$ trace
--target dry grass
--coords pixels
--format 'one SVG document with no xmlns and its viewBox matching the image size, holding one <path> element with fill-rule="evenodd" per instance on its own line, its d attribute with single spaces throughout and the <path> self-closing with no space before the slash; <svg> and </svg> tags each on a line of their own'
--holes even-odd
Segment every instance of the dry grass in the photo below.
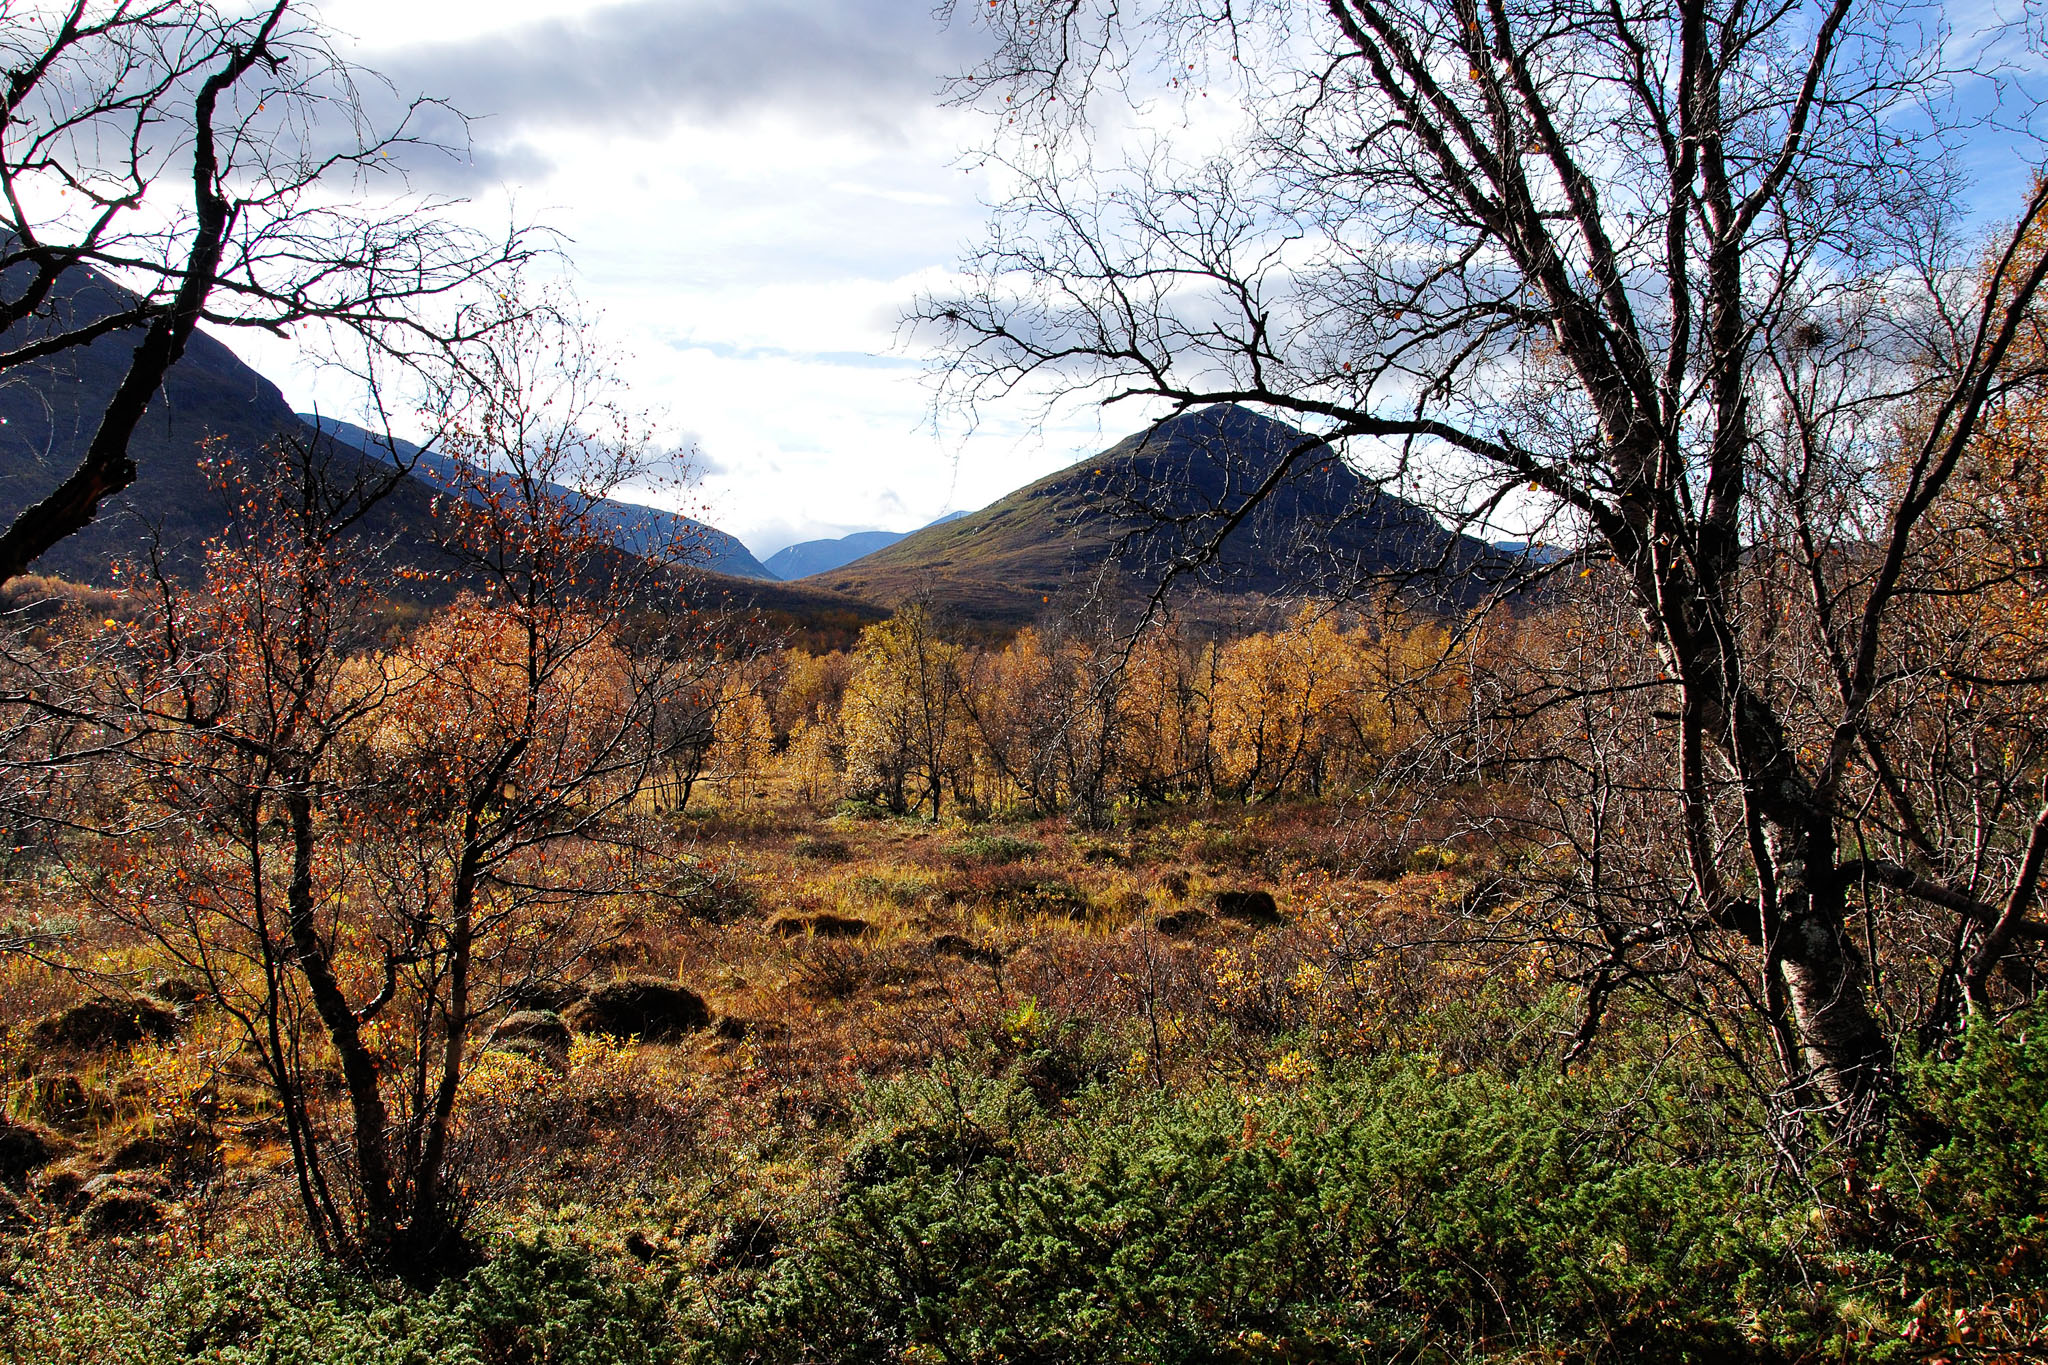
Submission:
<svg viewBox="0 0 2048 1365">
<path fill-rule="evenodd" d="M 697 1214 L 654 1217 L 648 1210 L 686 1188 L 730 1213 L 762 1182 L 802 1185 L 842 1142 L 875 1085 L 943 1059 L 1014 1077 L 1052 1106 L 1090 1082 L 1165 1086 L 1225 1079 L 1267 1085 L 1300 1065 L 1300 1047 L 1359 1052 L 1392 1046 L 1455 969 L 1440 959 L 1388 946 L 1441 907 L 1460 872 L 1432 854 L 1428 871 L 1375 879 L 1353 855 L 1358 837 L 1326 808 L 1154 812 L 1107 832 L 1046 821 L 981 827 L 851 819 L 781 803 L 678 820 L 674 862 L 705 888 L 680 902 L 617 902 L 572 973 L 588 985 L 639 973 L 678 981 L 704 997 L 718 1025 L 668 1044 L 578 1038 L 565 1073 L 534 1056 L 481 1050 L 463 1097 L 457 1167 L 489 1218 L 613 1220 L 647 1238 L 692 1236 L 708 1247 L 732 1229 Z M 173 972 L 132 940 L 96 939 L 82 916 L 69 922 L 68 950 L 81 975 L 18 956 L 0 959 L 8 1111 L 68 1134 L 73 1154 L 31 1184 L 30 1205 L 53 1235 L 84 1236 L 72 1219 L 85 1183 L 121 1165 L 175 1210 L 157 1241 L 233 1225 L 263 1237 L 292 1236 L 288 1155 L 265 1083 L 217 1011 L 199 1007 L 173 1038 L 87 1052 L 34 1045 L 34 1024 L 111 980 L 145 985 Z M 1268 890 L 1279 902 L 1281 923 L 1256 927 L 1211 914 L 1217 892 Z"/>
</svg>

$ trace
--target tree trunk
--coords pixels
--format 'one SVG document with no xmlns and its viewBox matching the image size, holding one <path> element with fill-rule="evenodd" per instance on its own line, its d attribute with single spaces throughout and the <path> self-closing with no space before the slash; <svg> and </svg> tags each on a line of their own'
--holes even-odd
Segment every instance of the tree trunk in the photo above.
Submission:
<svg viewBox="0 0 2048 1365">
<path fill-rule="evenodd" d="M 1783 968 L 1784 980 L 1802 1048 L 1819 1094 L 1838 1114 L 1837 1131 L 1858 1132 L 1882 1107 L 1891 1079 L 1892 1055 L 1889 1043 L 1870 1006 L 1870 968 L 1848 927 L 1845 889 L 1835 866 L 1835 843 L 1831 821 L 1820 813 L 1805 826 L 1773 826 L 1770 839 L 1780 918 L 1767 948 Z"/>
<path fill-rule="evenodd" d="M 398 1219 L 387 1145 L 389 1122 L 381 1091 L 379 1066 L 361 1037 L 361 1027 L 334 974 L 316 926 L 312 894 L 315 839 L 310 788 L 300 783 L 288 788 L 284 798 L 293 840 L 293 868 L 287 903 L 288 924 L 296 963 L 336 1052 L 351 1105 L 354 1158 L 364 1221 L 357 1242 L 361 1256 L 374 1265 L 388 1264 L 394 1250 Z"/>
<path fill-rule="evenodd" d="M 1846 884 L 1840 871 L 1833 813 L 1799 770 L 1782 722 L 1764 700 L 1738 682 L 1734 686 L 1733 724 L 1712 727 L 1733 739 L 1723 752 L 1744 779 L 1748 798 L 1763 826 L 1756 919 L 1771 966 L 1780 967 L 1800 1045 L 1818 1095 L 1835 1111 L 1834 1127 L 1845 1134 L 1859 1131 L 1881 1108 L 1891 1080 L 1892 1049 L 1870 1005 L 1870 967 L 1849 932 Z M 1726 715 L 1716 696 L 1703 710 Z M 1707 677 L 1727 676 L 1718 666 Z"/>
</svg>

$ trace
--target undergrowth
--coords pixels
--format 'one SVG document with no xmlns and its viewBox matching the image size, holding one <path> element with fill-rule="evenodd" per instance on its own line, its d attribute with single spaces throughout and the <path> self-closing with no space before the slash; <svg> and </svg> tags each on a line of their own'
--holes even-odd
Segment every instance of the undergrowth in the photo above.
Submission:
<svg viewBox="0 0 2048 1365">
<path fill-rule="evenodd" d="M 1157 1088 L 1135 1073 L 1101 1075 L 1066 1095 L 1001 1060 L 1001 1041 L 868 1089 L 849 1140 L 817 1161 L 805 1193 L 749 1215 L 760 1249 L 736 1260 L 709 1248 L 635 1257 L 507 1236 L 484 1266 L 427 1294 L 404 1294 L 305 1261 L 221 1259 L 178 1267 L 126 1303 L 81 1290 L 54 1264 L 17 1259 L 0 1310 L 0 1342 L 11 1359 L 61 1362 L 398 1362 L 452 1365 L 602 1362 L 1744 1360 L 2037 1359 L 2048 1268 L 2048 1038 L 2034 1016 L 2000 1030 L 1980 1026 L 1955 1059 L 1913 1062 L 1888 1139 L 1807 1183 L 1784 1172 L 1749 1105 L 1677 1058 L 1621 1041 L 1588 1070 L 1563 1076 L 1552 1063 L 1457 1068 L 1427 1052 L 1348 1061 L 1291 1050 L 1266 1084 Z"/>
</svg>

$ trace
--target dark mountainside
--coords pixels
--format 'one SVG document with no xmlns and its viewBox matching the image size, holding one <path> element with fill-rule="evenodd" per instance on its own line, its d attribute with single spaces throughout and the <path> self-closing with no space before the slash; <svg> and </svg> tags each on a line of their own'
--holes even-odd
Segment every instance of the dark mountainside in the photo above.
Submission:
<svg viewBox="0 0 2048 1365">
<path fill-rule="evenodd" d="M 213 438 L 221 456 L 249 456 L 283 435 L 305 439 L 312 434 L 298 421 L 276 386 L 239 361 L 227 347 L 202 331 L 195 334 L 138 428 L 129 449 L 140 471 L 133 485 L 105 504 L 89 526 L 52 549 L 35 564 L 36 571 L 87 582 L 106 582 L 110 563 L 145 554 L 152 526 L 161 536 L 167 561 L 178 571 L 195 566 L 203 539 L 218 533 L 229 520 L 230 503 L 198 467 L 203 442 Z M 55 487 L 75 467 L 126 367 L 139 335 L 130 331 L 11 370 L 0 378 L 0 517 L 9 520 Z M 110 311 L 124 295 L 106 279 L 81 270 L 65 275 L 55 307 L 72 316 L 89 317 Z M 376 529 L 388 532 L 425 523 L 432 491 L 415 484 L 393 492 Z M 335 474 L 347 478 L 362 462 L 351 452 L 336 452 Z M 5 344 L 16 345 L 32 334 L 27 326 L 6 335 Z"/>
<path fill-rule="evenodd" d="M 837 591 L 894 606 L 924 594 L 978 624 L 1020 624 L 1098 584 L 1115 601 L 1147 593 L 1174 558 L 1210 542 L 1285 454 L 1306 438 L 1293 427 L 1233 405 L 1184 413 L 953 522 L 924 529 L 819 580 Z M 1472 601 L 1502 558 L 1482 542 L 1449 532 L 1422 508 L 1378 491 L 1332 455 L 1324 455 L 1292 472 L 1270 497 L 1225 538 L 1220 554 L 1188 584 L 1210 598 L 1243 599 L 1293 591 L 1339 592 L 1383 580 L 1444 604 Z"/>
<path fill-rule="evenodd" d="M 843 537 L 811 540 L 786 546 L 763 561 L 774 575 L 787 581 L 828 572 L 895 544 L 915 532 L 901 533 L 877 530 L 852 533 Z M 965 511 L 956 511 L 936 519 L 925 528 L 941 526 L 972 514 Z"/>
<path fill-rule="evenodd" d="M 607 538 L 624 550 L 641 555 L 658 546 L 679 545 L 687 547 L 687 562 L 706 571 L 733 577 L 773 581 L 779 578 L 760 563 L 737 538 L 695 519 L 665 510 L 606 498 L 597 500 L 593 515 L 607 528 Z M 389 464 L 401 459 L 413 465 L 427 482 L 443 487 L 454 477 L 456 461 L 405 440 L 381 436 L 351 423 L 312 414 L 298 414 L 299 419 L 354 449 Z M 547 486 L 566 500 L 579 496 L 558 484 Z"/>
<path fill-rule="evenodd" d="M 202 331 L 196 333 L 136 432 L 130 450 L 139 470 L 135 484 L 103 505 L 93 523 L 36 561 L 35 571 L 85 583 L 106 584 L 112 563 L 146 556 L 153 527 L 173 574 L 195 572 L 204 541 L 229 524 L 232 504 L 198 466 L 210 440 L 217 455 L 249 457 L 280 438 L 318 440 L 318 433 L 296 416 L 275 385 L 239 360 L 228 347 Z M 13 369 L 0 379 L 0 518 L 10 519 L 56 486 L 74 467 L 125 370 L 136 337 L 117 333 L 97 343 Z M 707 544 L 738 551 L 691 574 L 707 609 L 750 609 L 823 641 L 848 643 L 859 627 L 886 614 L 816 587 L 776 584 L 736 540 L 705 527 Z M 435 546 L 432 481 L 408 477 L 383 501 L 364 529 L 373 541 L 389 543 L 393 556 L 418 569 L 447 570 L 453 565 Z M 56 305 L 69 316 L 92 317 L 115 308 L 124 293 L 102 277 L 78 270 L 67 276 Z M 386 462 L 364 456 L 359 443 L 332 442 L 324 453 L 334 478 L 384 470 Z M 460 582 L 393 579 L 397 593 L 426 600 L 446 598 Z M 647 533 L 647 518 L 669 515 L 619 505 L 620 538 Z M 0 340 L 11 346 L 30 334 L 26 326 Z M 742 576 L 715 570 L 732 565 L 752 571 Z"/>
</svg>

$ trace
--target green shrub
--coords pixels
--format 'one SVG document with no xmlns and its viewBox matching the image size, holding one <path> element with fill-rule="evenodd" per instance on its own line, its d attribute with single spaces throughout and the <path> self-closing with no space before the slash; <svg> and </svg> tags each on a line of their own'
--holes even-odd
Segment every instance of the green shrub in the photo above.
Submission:
<svg viewBox="0 0 2048 1365">
<path fill-rule="evenodd" d="M 1052 1137 L 1014 1139 L 981 1129 L 958 1107 L 877 1135 L 850 1163 L 839 1203 L 808 1247 L 781 1262 L 730 1321 L 727 1349 L 775 1360 L 883 1361 L 926 1352 L 951 1361 L 1056 1360 L 1376 1359 L 1474 1347 L 1555 1345 L 1617 1358 L 1676 1361 L 1769 1358 L 1769 1324 L 1785 1319 L 1773 1208 L 1750 1184 L 1751 1152 L 1724 1124 L 1638 1078 L 1558 1082 L 1555 1074 L 1446 1076 L 1414 1058 L 1277 1099 L 1250 1104 L 1227 1091 L 1145 1101 L 1094 1090 Z M 1123 1107 L 1113 1118 L 1086 1110 L 1088 1100 Z"/>
<path fill-rule="evenodd" d="M 2003 1028 L 1985 1020 L 1970 1027 L 1956 1060 L 1909 1062 L 1886 1188 L 1876 1192 L 1894 1241 L 1914 1280 L 1948 1288 L 1983 1287 L 1988 1279 L 2004 1292 L 2048 1288 L 2048 1010 L 2038 1007 Z"/>
<path fill-rule="evenodd" d="M 204 1262 L 176 1271 L 139 1303 L 65 1300 L 60 1286 L 31 1284 L 35 1308 L 0 1317 L 0 1357 L 97 1365 L 442 1365 L 658 1365 L 678 1359 L 681 1348 L 655 1292 L 604 1276 L 584 1254 L 558 1245 L 511 1243 L 479 1268 L 424 1295 L 373 1283 L 311 1259 L 227 1259 Z"/>
<path fill-rule="evenodd" d="M 1816 1208 L 1805 1185 L 1777 1182 L 1757 1114 L 1657 1039 L 1618 1037 L 1598 1069 L 1565 1078 L 1544 1061 L 1461 1071 L 1447 1054 L 1405 1054 L 1347 1068 L 1324 1061 L 1275 1094 L 1247 1094 L 1224 1085 L 1160 1093 L 1120 1079 L 1112 1040 L 1022 997 L 959 1057 L 866 1092 L 866 1125 L 826 1181 L 772 1214 L 769 1250 L 714 1259 L 698 1281 L 636 1282 L 559 1243 L 503 1243 L 488 1262 L 426 1294 L 371 1283 L 310 1259 L 223 1259 L 179 1268 L 147 1293 L 126 1293 L 27 1251 L 0 1263 L 0 1359 L 86 1365 L 662 1365 L 666 1362 L 1086 1362 L 1575 1360 L 1649 1362 L 2033 1358 L 2048 1281 L 2048 1051 L 2038 1015 L 1971 1029 L 1955 1059 L 1909 1062 L 1889 1142 L 1847 1164 Z"/>
</svg>

